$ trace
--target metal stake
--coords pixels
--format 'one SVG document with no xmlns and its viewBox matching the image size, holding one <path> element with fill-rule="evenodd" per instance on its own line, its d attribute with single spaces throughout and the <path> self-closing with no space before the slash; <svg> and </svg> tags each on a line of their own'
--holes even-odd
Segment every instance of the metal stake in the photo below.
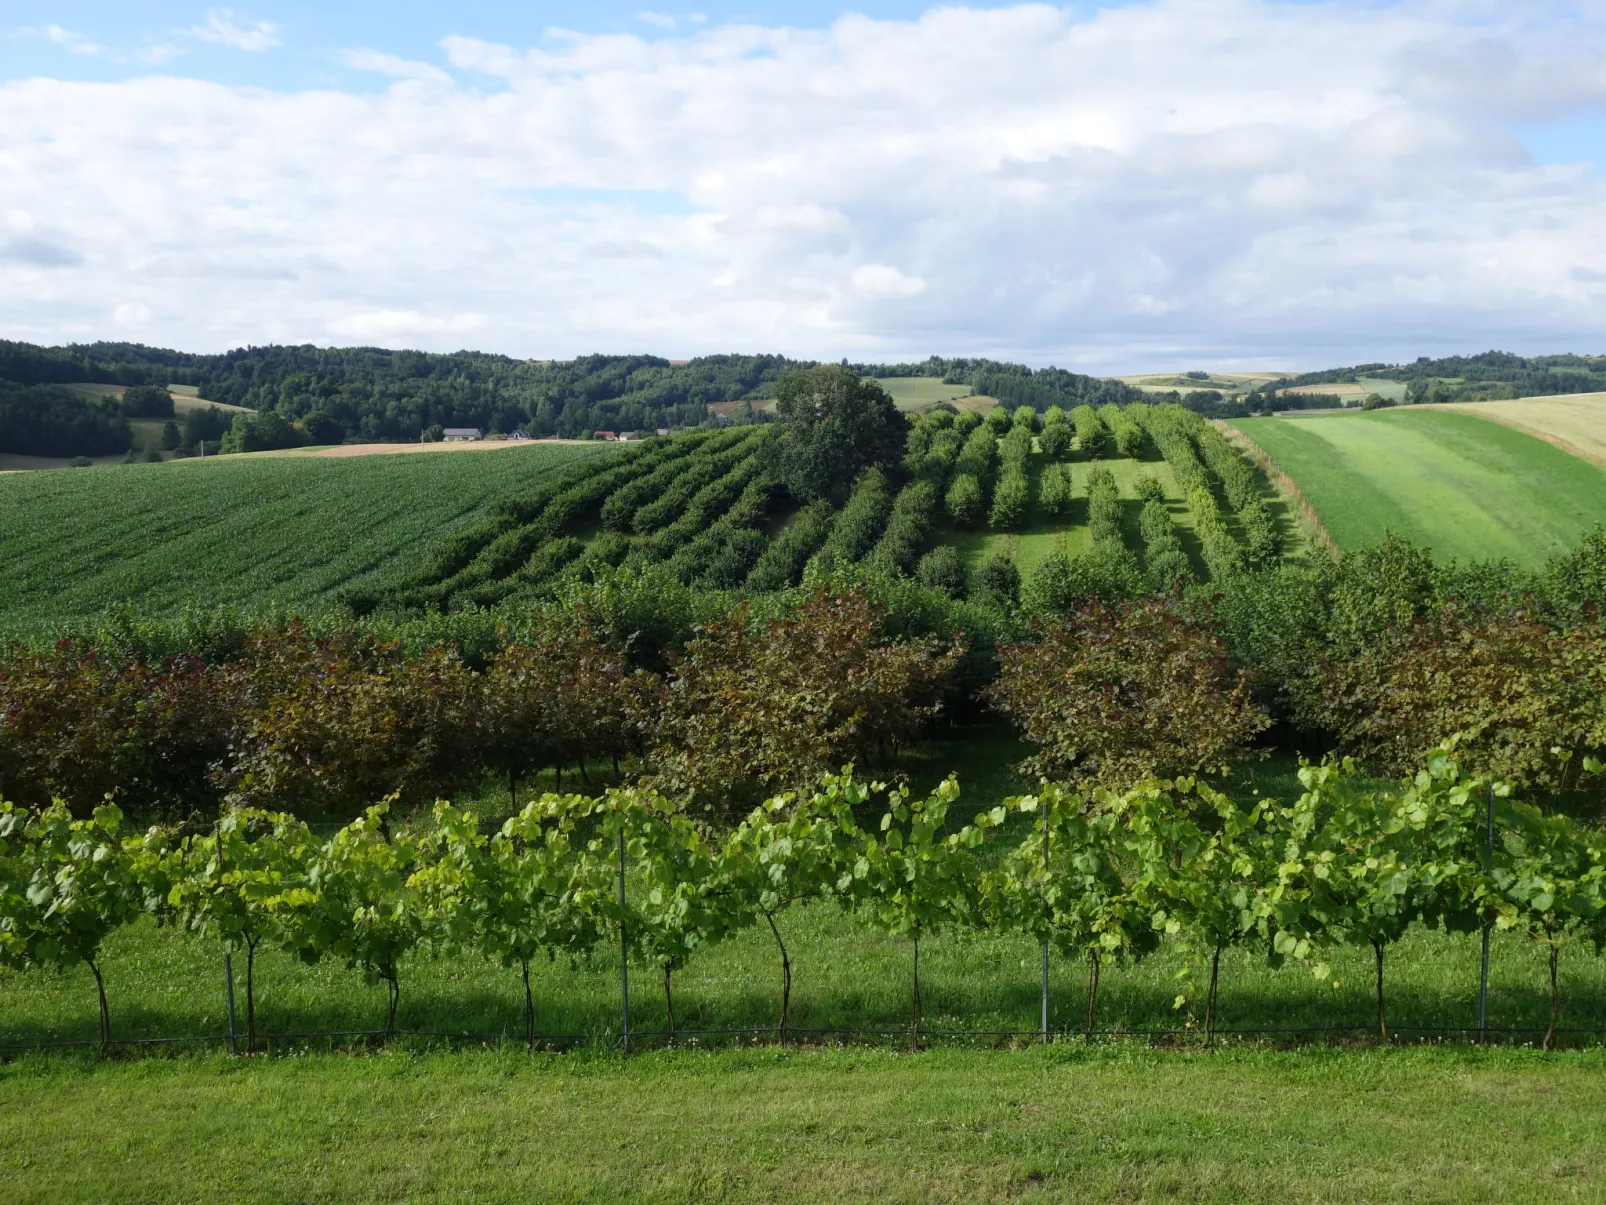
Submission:
<svg viewBox="0 0 1606 1205">
<path fill-rule="evenodd" d="M 225 983 L 228 1023 L 228 1037 L 231 1053 L 237 1055 L 237 1029 L 231 952 L 225 951 L 224 961 Z"/>
<path fill-rule="evenodd" d="M 622 1037 L 624 1053 L 630 1053 L 630 1029 L 628 967 L 628 940 L 625 919 L 626 896 L 625 879 L 625 844 L 622 826 L 618 835 L 618 892 L 620 908 L 621 954 Z"/>
<path fill-rule="evenodd" d="M 1050 958 L 1049 943 L 1046 938 L 1041 945 L 1041 1035 L 1044 1045 L 1050 1042 L 1049 996 L 1049 978 Z M 1049 823 L 1048 808 L 1045 802 L 1043 806 L 1043 838 L 1045 885 L 1049 868 Z"/>
<path fill-rule="evenodd" d="M 1478 1025 L 1480 1041 L 1486 1040 L 1491 927 L 1487 924 L 1483 927 L 1478 1012 Z M 1487 850 L 1491 857 L 1494 849 L 1495 795 L 1491 784 L 1487 790 Z"/>
</svg>

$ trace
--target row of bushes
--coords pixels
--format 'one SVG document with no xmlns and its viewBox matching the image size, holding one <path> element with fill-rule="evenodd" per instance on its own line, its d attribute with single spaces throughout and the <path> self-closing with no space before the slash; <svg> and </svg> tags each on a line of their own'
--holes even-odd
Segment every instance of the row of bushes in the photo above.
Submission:
<svg viewBox="0 0 1606 1205">
<path fill-rule="evenodd" d="M 911 1033 L 920 1032 L 919 942 L 946 930 L 1015 930 L 1088 965 L 1087 1030 L 1095 1028 L 1099 973 L 1174 941 L 1209 978 L 1201 1002 L 1190 984 L 1177 1005 L 1202 1003 L 1205 1039 L 1214 1033 L 1221 954 L 1233 946 L 1262 947 L 1273 964 L 1295 961 L 1326 977 L 1328 952 L 1352 944 L 1374 951 L 1378 1037 L 1387 1041 L 1386 952 L 1414 923 L 1465 931 L 1494 927 L 1527 933 L 1547 960 L 1552 1013 L 1543 1045 L 1553 1046 L 1560 1016 L 1559 952 L 1573 942 L 1606 943 L 1606 848 L 1599 833 L 1511 800 L 1509 786 L 1465 773 L 1447 743 L 1410 782 L 1381 790 L 1345 764 L 1302 768 L 1303 795 L 1288 807 L 1264 799 L 1245 806 L 1191 778 L 1146 781 L 1125 792 L 1083 795 L 1046 782 L 1035 795 L 1002 800 L 955 828 L 959 784 L 951 777 L 926 799 L 857 780 L 848 769 L 808 793 L 775 796 L 724 834 L 696 824 L 655 791 L 613 790 L 599 797 L 545 794 L 489 835 L 473 815 L 444 802 L 410 823 L 382 803 L 323 842 L 293 816 L 242 808 L 201 829 L 159 826 L 131 835 L 113 805 L 76 820 L 59 804 L 31 812 L 0 802 L 0 965 L 26 970 L 87 964 L 97 985 L 103 1047 L 112 1032 L 99 952 L 109 933 L 147 912 L 246 956 L 247 1049 L 256 1046 L 254 959 L 264 945 L 286 949 L 305 961 L 340 960 L 387 989 L 387 1029 L 394 1031 L 406 956 L 417 950 L 478 953 L 521 973 L 526 1038 L 535 1034 L 529 967 L 540 957 L 580 958 L 606 944 L 661 973 L 673 1042 L 673 976 L 701 951 L 762 921 L 774 937 L 782 982 L 777 1031 L 785 1041 L 792 978 L 782 923 L 791 904 L 829 898 L 912 947 Z M 1485 813 L 1494 813 L 1500 839 L 1490 840 Z"/>
</svg>

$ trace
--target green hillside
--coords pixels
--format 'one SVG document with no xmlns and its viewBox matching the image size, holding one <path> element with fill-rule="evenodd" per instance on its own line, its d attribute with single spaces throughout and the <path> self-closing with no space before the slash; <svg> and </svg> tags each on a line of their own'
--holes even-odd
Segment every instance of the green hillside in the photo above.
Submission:
<svg viewBox="0 0 1606 1205">
<path fill-rule="evenodd" d="M 607 446 L 535 445 L 466 455 L 419 454 L 330 459 L 271 458 L 180 462 L 0 476 L 0 622 L 6 631 L 99 612 L 111 604 L 128 604 L 147 612 L 171 611 L 188 603 L 310 606 L 329 600 L 341 586 L 414 566 L 439 541 L 509 493 L 530 488 L 586 459 L 607 455 Z"/>
<path fill-rule="evenodd" d="M 1606 472 L 1533 437 L 1472 415 L 1411 409 L 1354 414 L 1239 420 L 1233 424 L 1254 439 L 1300 488 L 1340 548 L 1351 550 L 1392 532 L 1432 548 L 1438 558 L 1463 560 L 1505 558 L 1527 567 L 1537 567 L 1549 557 L 1571 547 L 1597 522 L 1606 522 Z"/>
</svg>

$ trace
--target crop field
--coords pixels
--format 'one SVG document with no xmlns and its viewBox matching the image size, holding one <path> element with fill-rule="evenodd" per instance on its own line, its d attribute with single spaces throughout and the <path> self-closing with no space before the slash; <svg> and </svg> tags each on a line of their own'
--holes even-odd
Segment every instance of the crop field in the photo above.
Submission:
<svg viewBox="0 0 1606 1205">
<path fill-rule="evenodd" d="M 1606 393 L 1594 393 L 1525 398 L 1506 401 L 1445 403 L 1432 408 L 1464 413 L 1497 422 L 1541 439 L 1584 459 L 1606 467 Z"/>
<path fill-rule="evenodd" d="M 1241 392 L 1279 378 L 1282 374 L 1270 372 L 1213 372 L 1203 377 L 1191 377 L 1185 372 L 1131 375 L 1117 378 L 1123 382 L 1151 392 L 1183 392 L 1212 389 L 1226 393 Z"/>
<path fill-rule="evenodd" d="M 1472 415 L 1414 408 L 1358 414 L 1235 421 L 1299 486 L 1341 549 L 1354 549 L 1392 532 L 1432 548 L 1437 558 L 1461 560 L 1507 558 L 1528 568 L 1575 544 L 1596 522 L 1606 521 L 1606 472 L 1539 439 Z"/>
<path fill-rule="evenodd" d="M 534 445 L 483 456 L 380 456 L 331 461 L 310 459 L 226 459 L 0 476 L 0 625 L 11 631 L 60 622 L 122 604 L 153 613 L 199 604 L 318 606 L 343 585 L 420 561 L 437 540 L 470 521 L 494 500 L 567 469 L 579 459 L 606 454 L 604 444 L 587 447 Z"/>
<path fill-rule="evenodd" d="M 964 384 L 947 384 L 937 377 L 893 377 L 875 380 L 892 398 L 901 410 L 912 410 L 946 401 L 951 401 L 969 396 L 973 393 L 972 387 Z"/>
<path fill-rule="evenodd" d="M 852 561 L 872 556 L 897 572 L 913 573 L 923 551 L 946 542 L 956 545 L 968 570 L 1005 548 L 1027 576 L 1053 551 L 1075 556 L 1091 546 L 1089 487 L 1096 466 L 1109 474 L 1118 496 L 1114 536 L 1135 553 L 1143 552 L 1138 482 L 1157 479 L 1182 552 L 1200 575 L 1207 565 L 1187 492 L 1151 442 L 1139 461 L 1108 446 L 1091 456 L 1074 445 L 1062 455 L 1070 483 L 1068 504 L 1051 514 L 1040 495 L 1051 460 L 1031 438 L 1024 453 L 1024 504 L 1017 517 L 1002 523 L 987 513 L 1003 439 L 986 456 L 980 519 L 957 524 L 948 514 L 944 493 L 964 464 L 954 460 L 965 438 L 949 429 L 941 456 L 923 471 L 939 477 L 893 506 L 894 483 L 878 484 L 880 495 L 798 525 L 795 505 L 761 475 L 768 426 L 702 432 L 654 445 L 460 444 L 447 449 L 484 455 L 361 456 L 363 445 L 0 479 L 0 521 L 10 533 L 0 577 L 0 623 L 17 632 L 127 604 L 147 613 L 171 612 L 189 604 L 316 607 L 347 586 L 392 597 L 407 606 L 495 602 L 596 565 L 665 565 L 684 581 L 712 588 L 767 590 L 798 584 L 808 558 L 829 546 Z M 1263 499 L 1282 532 L 1285 552 L 1296 552 L 1297 536 L 1268 489 Z M 576 458 L 595 455 L 610 448 L 609 471 L 573 473 Z M 492 503 L 513 499 L 520 521 L 482 514 Z"/>
</svg>

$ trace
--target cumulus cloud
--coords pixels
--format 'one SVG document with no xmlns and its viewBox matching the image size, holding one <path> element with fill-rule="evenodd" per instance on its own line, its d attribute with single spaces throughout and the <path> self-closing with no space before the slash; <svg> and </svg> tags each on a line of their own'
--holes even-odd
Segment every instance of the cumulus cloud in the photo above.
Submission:
<svg viewBox="0 0 1606 1205">
<path fill-rule="evenodd" d="M 106 314 L 86 297 L 113 295 L 151 311 L 142 337 L 196 349 L 275 340 L 403 342 L 556 357 L 605 348 L 687 354 L 747 347 L 831 358 L 983 353 L 1099 370 L 1238 362 L 1323 364 L 1454 349 L 1600 347 L 1606 324 L 1606 185 L 1587 168 L 1536 165 L 1511 130 L 1606 105 L 1606 9 L 1579 5 L 1544 22 L 1471 0 L 1289 4 L 1255 0 L 1155 0 L 1086 14 L 1038 5 L 995 10 L 937 8 L 910 22 L 845 16 L 824 30 L 686 23 L 687 32 L 551 36 L 532 49 L 452 36 L 442 43 L 446 70 L 372 50 L 351 50 L 345 62 L 402 81 L 381 93 L 279 93 L 163 76 L 104 85 L 35 79 L 0 86 L 0 162 L 8 165 L 8 205 L 50 217 L 62 234 L 14 233 L 73 250 L 83 265 L 0 256 L 0 325 L 31 337 L 84 338 Z M 550 204 L 551 196 L 684 196 L 687 205 Z M 220 9 L 211 28 L 243 29 Z"/>
<path fill-rule="evenodd" d="M 205 24 L 178 31 L 198 40 L 248 52 L 262 52 L 280 45 L 276 24 L 268 21 L 259 21 L 249 26 L 240 24 L 231 10 L 224 8 L 208 10 Z"/>
</svg>

